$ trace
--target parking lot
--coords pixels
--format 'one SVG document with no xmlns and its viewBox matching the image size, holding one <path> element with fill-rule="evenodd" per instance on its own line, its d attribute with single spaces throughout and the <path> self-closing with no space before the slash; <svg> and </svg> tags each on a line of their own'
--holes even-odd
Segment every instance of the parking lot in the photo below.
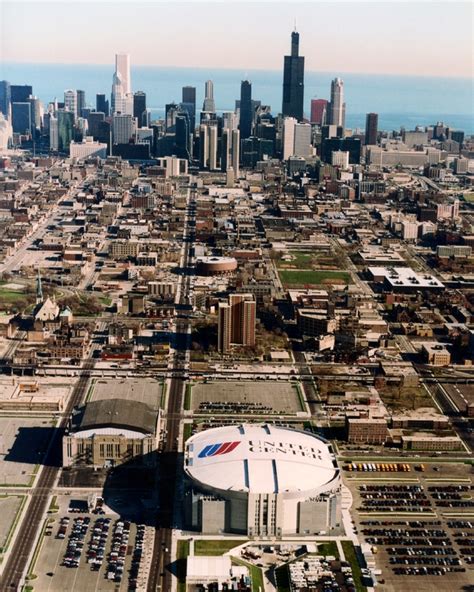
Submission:
<svg viewBox="0 0 474 592">
<path fill-rule="evenodd" d="M 269 381 L 259 382 L 241 381 L 215 381 L 206 383 L 194 384 L 191 389 L 191 398 L 190 407 L 196 413 L 223 414 L 269 414 L 294 415 L 305 410 L 301 403 L 296 384 L 285 382 Z"/>
<path fill-rule="evenodd" d="M 124 591 L 135 590 L 140 582 L 144 581 L 151 558 L 153 531 L 148 527 L 131 523 L 109 514 L 61 513 L 48 521 L 34 569 L 34 588 L 43 592 L 79 590 L 84 591 Z"/>
<path fill-rule="evenodd" d="M 0 421 L 0 485 L 17 486 L 27 486 L 32 485 L 37 466 L 41 462 L 53 432 L 53 424 L 51 419 L 38 417 L 15 417 L 1 416 Z"/>
<path fill-rule="evenodd" d="M 380 592 L 397 592 L 401 589 L 423 591 L 460 590 L 472 583 L 474 576 L 474 515 L 472 499 L 473 489 L 472 480 L 465 464 L 425 463 L 426 471 L 398 473 L 382 475 L 362 472 L 355 475 L 344 471 L 345 481 L 353 494 L 353 516 L 356 530 L 361 540 L 371 545 L 377 566 L 383 572 L 378 578 Z"/>
</svg>

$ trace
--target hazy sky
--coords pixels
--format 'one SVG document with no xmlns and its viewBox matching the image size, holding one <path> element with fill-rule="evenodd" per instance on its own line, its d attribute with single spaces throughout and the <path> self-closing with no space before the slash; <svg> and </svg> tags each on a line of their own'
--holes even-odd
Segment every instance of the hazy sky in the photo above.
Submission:
<svg viewBox="0 0 474 592">
<path fill-rule="evenodd" d="M 113 63 L 115 52 L 130 52 L 132 64 L 171 66 L 253 69 L 282 69 L 282 55 L 289 53 L 290 33 L 296 20 L 300 38 L 300 51 L 306 58 L 306 70 L 317 71 L 382 73 L 473 77 L 473 3 L 446 0 L 442 2 L 416 1 L 325 2 L 316 0 L 308 2 L 251 2 L 245 1 L 195 2 L 125 1 L 59 0 L 55 2 L 11 0 L 0 0 L 0 59 L 7 61 L 75 63 Z"/>
</svg>

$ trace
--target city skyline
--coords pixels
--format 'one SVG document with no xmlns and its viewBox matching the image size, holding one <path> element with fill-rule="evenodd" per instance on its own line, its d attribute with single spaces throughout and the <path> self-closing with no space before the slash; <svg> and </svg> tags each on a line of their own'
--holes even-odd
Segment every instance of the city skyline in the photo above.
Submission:
<svg viewBox="0 0 474 592">
<path fill-rule="evenodd" d="M 299 50 L 306 59 L 306 71 L 400 75 L 415 75 L 472 78 L 472 5 L 466 2 L 409 3 L 396 2 L 276 3 L 271 7 L 272 27 L 262 26 L 268 16 L 269 3 L 167 3 L 163 2 L 117 3 L 102 2 L 94 4 L 94 19 L 90 19 L 89 2 L 72 2 L 63 4 L 58 14 L 56 2 L 4 2 L 2 11 L 5 24 L 0 49 L 4 62 L 39 63 L 108 64 L 108 50 L 131 54 L 131 59 L 135 65 L 152 66 L 189 67 L 266 70 L 279 70 L 282 66 L 282 56 L 287 53 L 287 36 L 296 22 L 303 41 Z M 192 52 L 183 40 L 189 39 L 200 22 L 205 23 L 213 42 L 192 44 Z M 141 10 L 148 17 L 140 23 L 139 31 L 121 26 Z M 328 26 L 313 36 L 310 23 L 322 21 Z M 147 31 L 163 21 L 171 25 L 161 28 L 158 38 Z M 231 36 L 223 18 L 233 6 Z M 430 33 L 425 42 L 420 42 L 420 21 Z M 69 16 L 75 23 L 74 31 L 62 25 Z M 82 33 L 87 28 L 88 32 L 87 44 L 83 44 Z M 238 43 L 245 34 L 246 44 Z M 15 23 L 21 23 L 21 36 Z M 108 28 L 103 26 L 105 18 L 109 24 Z M 262 53 L 261 46 L 269 49 Z"/>
</svg>

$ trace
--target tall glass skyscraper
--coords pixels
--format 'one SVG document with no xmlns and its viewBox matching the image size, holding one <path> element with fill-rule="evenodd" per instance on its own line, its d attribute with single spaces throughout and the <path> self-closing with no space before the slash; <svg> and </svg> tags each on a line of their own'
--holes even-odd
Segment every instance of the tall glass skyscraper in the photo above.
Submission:
<svg viewBox="0 0 474 592">
<path fill-rule="evenodd" d="M 291 35 L 291 55 L 284 57 L 283 88 L 282 114 L 286 117 L 293 117 L 299 120 L 303 120 L 304 86 L 304 57 L 299 55 L 299 32 L 293 31 Z"/>
<path fill-rule="evenodd" d="M 245 139 L 251 136 L 252 132 L 253 109 L 252 100 L 252 88 L 251 83 L 247 80 L 241 82 L 240 109 L 240 125 L 239 125 L 241 140 Z"/>
</svg>

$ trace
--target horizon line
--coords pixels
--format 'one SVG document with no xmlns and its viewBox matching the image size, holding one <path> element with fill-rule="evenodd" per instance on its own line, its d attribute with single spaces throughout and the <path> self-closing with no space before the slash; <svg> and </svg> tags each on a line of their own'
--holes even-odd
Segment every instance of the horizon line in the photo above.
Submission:
<svg viewBox="0 0 474 592">
<path fill-rule="evenodd" d="M 254 68 L 250 69 L 246 68 L 210 66 L 186 66 L 178 65 L 144 64 L 138 63 L 136 64 L 131 64 L 131 70 L 135 67 L 144 68 L 158 68 L 169 69 L 216 70 L 239 72 L 282 72 L 284 69 L 268 68 Z M 424 78 L 452 79 L 459 80 L 474 81 L 474 76 L 465 75 L 461 76 L 445 74 L 425 74 L 374 72 L 353 71 L 336 71 L 342 75 L 388 76 L 393 77 Z M 112 72 L 114 69 L 114 62 L 55 62 L 43 61 L 37 62 L 31 61 L 3 60 L 0 64 L 0 72 L 3 64 L 18 65 L 70 66 L 110 66 Z M 319 69 L 321 70 L 306 70 L 305 73 L 312 73 L 317 74 L 321 73 L 328 74 L 336 72 L 335 70 Z"/>
</svg>

